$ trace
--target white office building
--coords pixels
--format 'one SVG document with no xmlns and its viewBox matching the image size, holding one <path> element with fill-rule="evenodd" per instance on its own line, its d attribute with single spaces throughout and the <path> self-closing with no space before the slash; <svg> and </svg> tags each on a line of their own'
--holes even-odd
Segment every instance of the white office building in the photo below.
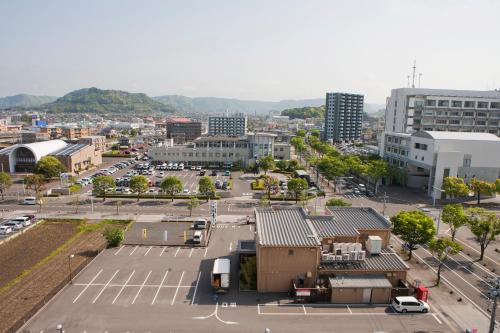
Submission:
<svg viewBox="0 0 500 333">
<path fill-rule="evenodd" d="M 208 135 L 216 135 L 237 136 L 241 136 L 247 134 L 247 117 L 243 114 L 238 114 L 230 116 L 209 116 L 208 121 Z"/>
<path fill-rule="evenodd" d="M 385 116 L 385 132 L 412 133 L 416 131 L 440 131 L 463 132 L 478 132 L 489 133 L 500 136 L 500 91 L 482 91 L 412 88 L 399 88 L 391 90 L 391 96 L 387 101 Z"/>
<path fill-rule="evenodd" d="M 380 147 L 380 156 L 391 164 L 407 171 L 407 186 L 426 190 L 429 196 L 435 195 L 437 199 L 441 198 L 441 190 L 444 177 L 461 177 L 467 183 L 473 178 L 493 182 L 500 177 L 500 138 L 490 133 L 467 133 L 432 131 L 419 131 L 412 134 L 404 133 L 391 133 L 385 132 Z"/>
</svg>

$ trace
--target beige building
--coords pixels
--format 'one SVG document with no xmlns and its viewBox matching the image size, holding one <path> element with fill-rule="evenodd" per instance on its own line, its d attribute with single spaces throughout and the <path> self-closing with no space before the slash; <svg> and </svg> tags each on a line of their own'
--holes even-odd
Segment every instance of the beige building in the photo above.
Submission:
<svg viewBox="0 0 500 333">
<path fill-rule="evenodd" d="M 256 230 L 257 288 L 259 292 L 291 292 L 295 298 L 310 301 L 316 300 L 337 303 L 388 303 L 394 291 L 406 283 L 406 275 L 409 268 L 396 253 L 388 248 L 390 237 L 390 225 L 387 220 L 371 208 L 329 208 L 329 215 L 319 216 L 308 215 L 304 209 L 299 207 L 276 207 L 256 209 Z"/>
</svg>

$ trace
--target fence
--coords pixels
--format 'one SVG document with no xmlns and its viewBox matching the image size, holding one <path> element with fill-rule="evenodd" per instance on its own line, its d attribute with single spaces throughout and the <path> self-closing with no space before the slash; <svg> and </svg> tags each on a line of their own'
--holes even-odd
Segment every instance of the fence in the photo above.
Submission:
<svg viewBox="0 0 500 333">
<path fill-rule="evenodd" d="M 6 333 L 15 333 L 48 302 L 63 288 L 70 282 L 70 273 L 68 272 L 63 280 L 48 293 L 39 301 L 28 311 L 19 319 L 4 332 Z M 92 255 L 86 258 L 81 264 L 71 270 L 71 276 L 74 277 L 84 268 L 103 250 L 104 250 L 105 246 L 103 246 L 93 252 Z M 23 330 L 22 333 L 29 333 L 29 330 Z"/>
</svg>

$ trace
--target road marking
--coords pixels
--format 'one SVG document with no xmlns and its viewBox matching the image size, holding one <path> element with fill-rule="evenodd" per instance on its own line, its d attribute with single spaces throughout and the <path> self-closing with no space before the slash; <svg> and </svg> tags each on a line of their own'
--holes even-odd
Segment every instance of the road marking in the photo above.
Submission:
<svg viewBox="0 0 500 333">
<path fill-rule="evenodd" d="M 152 270 L 150 270 L 141 286 L 140 287 L 131 304 L 134 304 L 136 300 L 143 288 L 150 275 L 152 272 Z"/>
<path fill-rule="evenodd" d="M 229 248 L 229 252 L 232 252 L 232 242 L 230 242 Z"/>
<path fill-rule="evenodd" d="M 347 309 L 348 309 L 350 314 L 352 314 L 352 311 L 348 305 L 347 304 Z"/>
<path fill-rule="evenodd" d="M 137 250 L 138 246 L 135 246 L 134 248 L 129 255 L 130 256 Z"/>
<path fill-rule="evenodd" d="M 152 301 L 151 305 L 153 305 L 161 289 L 161 287 L 163 284 L 167 276 L 169 271 L 167 270 L 164 275 L 159 286 L 158 287 L 158 288 Z"/>
<path fill-rule="evenodd" d="M 160 255 L 161 257 L 164 252 L 166 248 L 167 247 L 163 247 L 162 251 L 161 251 Z"/>
<path fill-rule="evenodd" d="M 203 258 L 204 257 L 205 258 L 207 256 L 208 246 L 207 246 L 205 250 Z"/>
<path fill-rule="evenodd" d="M 302 307 L 304 315 L 307 315 L 307 312 L 304 305 L 302 305 Z"/>
<path fill-rule="evenodd" d="M 176 257 L 179 251 L 180 251 L 180 247 L 178 247 L 176 252 L 175 253 L 174 257 Z"/>
<path fill-rule="evenodd" d="M 252 225 L 250 225 L 250 231 L 252 231 Z"/>
<path fill-rule="evenodd" d="M 135 270 L 133 270 L 131 274 L 128 278 L 125 283 L 121 288 L 115 298 L 113 299 L 112 304 L 114 304 L 123 291 L 134 274 L 135 272 Z"/>
<path fill-rule="evenodd" d="M 188 257 L 191 258 L 194 248 L 191 248 L 190 252 Z"/>
<path fill-rule="evenodd" d="M 440 325 L 441 324 L 443 323 L 441 321 L 435 313 L 432 314 L 432 315 Z"/>
<path fill-rule="evenodd" d="M 149 248 L 144 255 L 144 256 L 148 256 L 147 255 L 150 251 L 152 248 L 152 246 L 150 247 Z"/>
<path fill-rule="evenodd" d="M 458 239 L 459 238 L 455 238 L 455 240 L 463 244 L 477 253 L 481 254 L 479 253 L 481 252 L 477 250 L 471 246 L 467 243 Z M 497 261 L 486 255 L 483 256 L 498 265 L 500 265 L 500 262 Z"/>
<path fill-rule="evenodd" d="M 218 315 L 218 305 L 219 303 L 217 301 L 216 306 L 214 312 L 213 311 L 210 315 L 204 316 L 192 317 L 193 319 L 204 320 L 202 319 L 207 319 L 214 316 L 216 317 L 216 319 L 225 324 L 230 325 L 235 325 L 239 324 L 238 322 L 226 321 L 222 320 Z"/>
<path fill-rule="evenodd" d="M 119 271 L 119 269 L 116 270 L 116 271 L 109 280 L 108 283 L 106 283 L 98 294 L 93 301 L 92 304 L 94 304 L 98 299 L 107 287 L 112 280 L 117 274 Z"/>
<path fill-rule="evenodd" d="M 87 290 L 90 285 L 91 284 L 96 280 L 98 276 L 102 273 L 103 269 L 101 269 L 92 279 L 88 285 L 80 292 L 74 300 L 73 303 L 77 303 L 76 302 L 83 293 Z"/>
<path fill-rule="evenodd" d="M 172 305 L 174 304 L 175 300 L 181 284 L 183 277 L 185 272 L 183 271 L 181 275 L 181 278 L 180 278 L 178 286 L 176 290 L 173 298 L 171 304 Z"/>
<path fill-rule="evenodd" d="M 122 245 L 114 254 L 114 255 L 118 255 L 118 253 L 126 246 Z"/>
<path fill-rule="evenodd" d="M 458 254 L 465 258 L 469 260 L 469 262 L 481 269 L 485 272 L 494 277 L 498 277 L 498 274 L 496 274 L 492 272 L 486 268 L 476 262 L 472 261 L 471 258 L 463 254 L 463 252 L 461 252 Z"/>
<path fill-rule="evenodd" d="M 193 295 L 193 296 L 192 300 L 191 305 L 193 305 L 195 300 L 196 295 L 198 286 L 200 279 L 201 275 L 201 271 L 200 271 L 198 276 L 195 288 Z"/>
</svg>

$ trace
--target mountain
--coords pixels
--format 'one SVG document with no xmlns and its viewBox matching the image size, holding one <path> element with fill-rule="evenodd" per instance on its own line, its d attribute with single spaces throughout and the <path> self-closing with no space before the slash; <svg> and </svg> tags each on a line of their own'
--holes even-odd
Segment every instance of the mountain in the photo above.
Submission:
<svg viewBox="0 0 500 333">
<path fill-rule="evenodd" d="M 384 114 L 385 110 L 385 104 L 369 104 L 365 103 L 364 106 L 364 112 L 365 112 L 369 114 L 375 114 L 379 115 L 380 114 L 380 110 L 383 110 L 382 115 Z"/>
<path fill-rule="evenodd" d="M 24 108 L 38 107 L 43 104 L 48 103 L 55 101 L 58 97 L 46 96 L 38 96 L 26 94 L 20 94 L 12 96 L 7 96 L 0 99 L 0 109 L 3 109 L 17 107 L 26 107 Z"/>
<path fill-rule="evenodd" d="M 130 93 L 125 91 L 113 90 L 103 90 L 93 87 L 74 91 L 67 94 L 53 102 L 41 106 L 42 109 L 51 112 L 82 113 L 147 113 L 159 111 L 172 113 L 176 110 L 171 106 L 156 101 L 142 93 Z"/>
<path fill-rule="evenodd" d="M 282 111 L 286 109 L 293 109 L 307 107 L 319 107 L 325 104 L 325 99 L 321 98 L 297 100 L 283 100 L 276 102 L 253 100 L 247 100 L 207 97 L 198 97 L 192 98 L 179 95 L 167 95 L 163 96 L 152 97 L 157 101 L 173 107 L 178 110 L 185 112 L 196 111 L 206 113 L 221 113 L 227 111 L 233 112 L 254 113 L 254 112 L 262 114 L 271 111 Z M 381 105 L 379 104 L 365 104 L 365 111 L 368 113 L 376 112 Z"/>
</svg>

